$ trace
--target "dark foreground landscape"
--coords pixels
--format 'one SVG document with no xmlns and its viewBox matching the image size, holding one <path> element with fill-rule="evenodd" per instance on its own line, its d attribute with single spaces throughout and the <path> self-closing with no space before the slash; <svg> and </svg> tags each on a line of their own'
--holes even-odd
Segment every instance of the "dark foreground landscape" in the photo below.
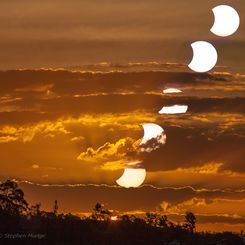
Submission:
<svg viewBox="0 0 245 245">
<path fill-rule="evenodd" d="M 0 244 L 163 244 L 174 245 L 183 244 L 190 245 L 215 244 L 240 245 L 244 244 L 243 230 L 240 234 L 230 232 L 216 233 L 195 232 L 197 219 L 193 213 L 187 212 L 182 223 L 177 224 L 170 221 L 166 215 L 155 213 L 146 213 L 145 216 L 140 218 L 133 215 L 120 215 L 115 212 L 105 208 L 103 204 L 97 203 L 88 217 L 81 218 L 70 213 L 64 214 L 58 212 L 58 200 L 54 201 L 53 212 L 42 211 L 40 203 L 30 206 L 25 199 L 23 191 L 19 188 L 16 182 L 9 180 L 0 184 Z"/>
</svg>

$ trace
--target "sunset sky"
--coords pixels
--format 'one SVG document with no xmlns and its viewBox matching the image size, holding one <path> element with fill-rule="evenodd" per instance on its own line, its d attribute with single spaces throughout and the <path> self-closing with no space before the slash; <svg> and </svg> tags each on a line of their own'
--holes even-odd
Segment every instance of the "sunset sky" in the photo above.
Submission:
<svg viewBox="0 0 245 245">
<path fill-rule="evenodd" d="M 157 211 L 168 215 L 172 220 L 181 221 L 186 211 L 193 211 L 199 219 L 198 230 L 240 230 L 245 228 L 245 116 L 245 31 L 244 25 L 245 1 L 150 0 L 93 0 L 53 0 L 21 1 L 13 0 L 0 3 L 0 180 L 15 179 L 19 181 L 30 203 L 41 202 L 44 209 L 51 209 L 55 198 L 59 201 L 60 211 L 81 214 L 89 212 L 96 202 L 103 202 L 110 208 L 121 212 L 141 214 L 146 211 Z M 216 37 L 210 31 L 214 19 L 211 9 L 219 4 L 230 4 L 237 9 L 241 18 L 241 26 L 236 34 L 227 38 Z M 192 73 L 187 66 L 192 57 L 191 43 L 198 40 L 207 40 L 215 45 L 219 55 L 217 67 L 209 73 Z M 143 187 L 126 189 L 118 186 L 116 181 L 122 174 L 126 163 L 140 160 L 148 172 Z M 143 123 L 156 123 L 164 129 L 167 137 L 167 144 L 149 153 L 139 152 L 139 144 L 143 136 Z M 161 115 L 157 112 L 163 107 L 174 104 L 189 105 L 187 114 Z M 181 89 L 183 93 L 166 95 L 161 92 L 170 87 Z"/>
</svg>

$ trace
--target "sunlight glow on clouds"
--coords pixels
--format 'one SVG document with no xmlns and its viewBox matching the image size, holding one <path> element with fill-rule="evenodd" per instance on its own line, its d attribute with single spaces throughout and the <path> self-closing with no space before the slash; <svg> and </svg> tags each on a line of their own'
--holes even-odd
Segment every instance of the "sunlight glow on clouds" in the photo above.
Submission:
<svg viewBox="0 0 245 245">
<path fill-rule="evenodd" d="M 137 142 L 135 141 L 131 138 L 123 138 L 125 139 L 120 139 L 120 140 L 113 144 L 108 142 L 96 149 L 91 148 L 93 147 L 87 148 L 87 150 L 86 151 L 81 153 L 77 158 L 77 160 L 81 160 L 87 162 L 95 162 L 93 163 L 102 162 L 112 162 L 116 161 L 116 162 L 122 159 L 126 160 L 130 160 L 131 154 L 136 154 L 137 150 Z M 107 167 L 111 165 L 111 164 L 106 163 L 108 164 L 103 167 L 107 166 Z"/>
</svg>

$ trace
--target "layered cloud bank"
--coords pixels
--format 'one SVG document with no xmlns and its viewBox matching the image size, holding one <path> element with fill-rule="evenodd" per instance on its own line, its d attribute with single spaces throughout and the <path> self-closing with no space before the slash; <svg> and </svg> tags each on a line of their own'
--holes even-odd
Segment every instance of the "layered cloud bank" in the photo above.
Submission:
<svg viewBox="0 0 245 245">
<path fill-rule="evenodd" d="M 245 76 L 223 72 L 208 74 L 194 74 L 183 71 L 182 66 L 175 64 L 139 64 L 130 64 L 121 71 L 108 72 L 114 65 L 99 64 L 102 66 L 110 66 L 106 72 L 78 72 L 62 70 L 21 70 L 0 72 L 0 153 L 2 165 L 0 164 L 1 179 L 13 178 L 43 184 L 59 184 L 61 187 L 45 187 L 22 184 L 31 202 L 43 201 L 45 208 L 49 208 L 51 199 L 59 199 L 65 211 L 87 212 L 95 202 L 100 201 L 110 204 L 113 208 L 126 212 L 152 210 L 162 210 L 178 220 L 186 210 L 192 210 L 199 215 L 202 224 L 216 221 L 234 225 L 244 222 L 244 193 L 243 189 L 245 182 L 244 154 L 245 138 L 244 106 L 245 100 L 244 94 Z M 123 173 L 125 163 L 141 160 L 148 173 L 145 184 L 153 186 L 132 190 L 127 190 L 115 187 L 117 178 Z M 149 153 L 139 151 L 139 145 L 143 135 L 142 123 L 157 123 L 163 128 L 167 136 L 167 144 Z M 158 111 L 164 106 L 179 105 L 188 105 L 188 113 L 175 115 L 159 115 Z M 162 90 L 173 87 L 182 90 L 182 94 L 163 94 Z M 89 200 L 75 207 L 73 203 L 80 196 L 89 196 Z M 63 186 L 67 184 L 81 184 L 86 185 L 74 188 Z M 140 69 L 136 72 L 131 72 L 132 66 Z M 40 191 L 41 200 L 36 194 Z M 151 201 L 145 198 L 150 195 Z M 136 198 L 130 199 L 130 194 Z M 173 71 L 166 71 L 171 67 Z M 57 194 L 51 196 L 52 191 Z M 86 186 L 92 184 L 97 186 Z"/>
</svg>

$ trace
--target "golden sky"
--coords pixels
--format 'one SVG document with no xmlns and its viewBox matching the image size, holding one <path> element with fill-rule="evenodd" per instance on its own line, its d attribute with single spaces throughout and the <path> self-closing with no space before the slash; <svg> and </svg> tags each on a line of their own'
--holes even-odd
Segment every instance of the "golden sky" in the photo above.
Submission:
<svg viewBox="0 0 245 245">
<path fill-rule="evenodd" d="M 245 90 L 244 51 L 245 28 L 240 28 L 235 35 L 224 40 L 214 37 L 209 31 L 213 21 L 211 9 L 222 1 L 190 1 L 100 0 L 21 1 L 13 0 L 0 4 L 0 114 L 0 180 L 18 179 L 30 203 L 41 202 L 44 209 L 51 209 L 56 198 L 59 202 L 60 211 L 81 214 L 90 211 L 96 202 L 101 202 L 116 210 L 140 214 L 146 211 L 158 211 L 169 215 L 173 220 L 180 221 L 186 211 L 193 211 L 198 217 L 199 229 L 218 230 L 232 229 L 237 231 L 245 227 L 245 167 L 244 163 L 245 133 Z M 210 41 L 217 47 L 219 54 L 218 66 L 210 74 L 195 74 L 188 71 L 186 65 L 193 55 L 189 43 L 201 39 Z M 141 160 L 148 173 L 143 187 L 134 189 L 125 189 L 117 186 L 116 180 L 122 175 L 125 163 Z M 158 123 L 164 130 L 167 137 L 167 144 L 149 153 L 139 152 L 138 146 L 143 136 L 142 123 Z M 158 115 L 160 108 L 174 104 L 189 105 L 187 114 L 171 115 Z M 232 4 L 241 14 L 241 26 L 244 22 L 242 15 L 245 11 L 244 1 L 224 1 L 222 3 Z M 181 89 L 184 93 L 167 95 L 161 92 L 170 87 Z"/>
<path fill-rule="evenodd" d="M 217 47 L 221 57 L 218 64 L 224 66 L 228 66 L 240 73 L 245 64 L 244 60 L 240 54 L 245 52 L 244 46 L 245 34 L 244 28 L 240 28 L 234 36 L 223 39 L 217 38 L 209 31 L 213 24 L 214 17 L 211 9 L 219 4 L 230 4 L 238 10 L 241 15 L 241 27 L 245 23 L 241 13 L 245 13 L 245 3 L 241 0 L 190 0 L 186 1 L 176 0 L 169 1 L 165 0 L 126 0 L 122 1 L 116 0 L 38 0 L 34 1 L 26 0 L 21 1 L 14 0 L 10 1 L 2 1 L 0 11 L 0 69 L 23 68 L 58 67 L 76 66 L 83 64 L 92 64 L 104 61 L 119 63 L 134 61 L 169 61 L 183 63 L 188 63 L 192 55 L 191 42 L 199 40 L 206 40 L 212 42 Z"/>
</svg>

